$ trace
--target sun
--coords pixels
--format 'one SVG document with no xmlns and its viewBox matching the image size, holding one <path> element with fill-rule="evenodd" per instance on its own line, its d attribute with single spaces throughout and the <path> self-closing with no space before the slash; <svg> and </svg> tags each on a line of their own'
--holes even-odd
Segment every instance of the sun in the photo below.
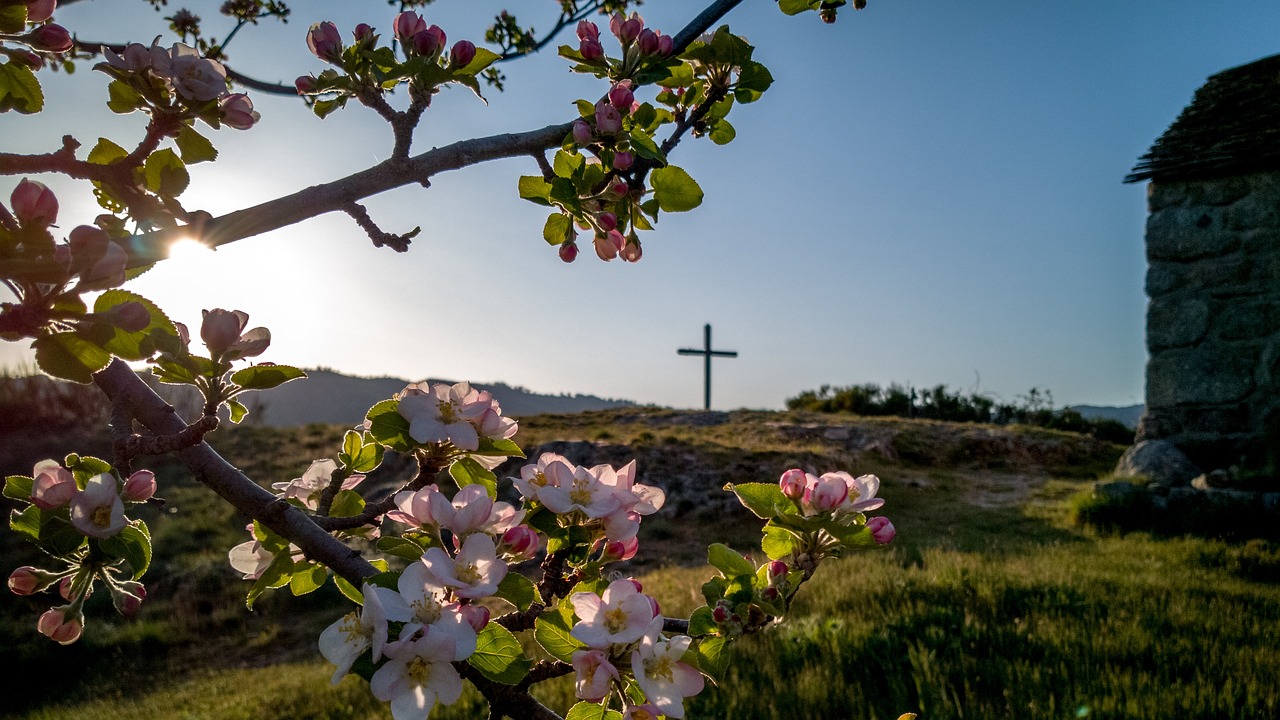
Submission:
<svg viewBox="0 0 1280 720">
<path fill-rule="evenodd" d="M 175 241 L 169 246 L 168 255 L 170 259 L 181 261 L 188 261 L 203 258 L 207 258 L 213 251 L 210 247 L 196 240 L 188 238 L 184 238 Z"/>
</svg>

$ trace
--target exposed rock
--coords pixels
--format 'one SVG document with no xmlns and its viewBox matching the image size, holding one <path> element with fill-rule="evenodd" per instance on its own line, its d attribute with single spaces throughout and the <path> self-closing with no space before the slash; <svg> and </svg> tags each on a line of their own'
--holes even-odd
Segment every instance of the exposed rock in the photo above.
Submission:
<svg viewBox="0 0 1280 720">
<path fill-rule="evenodd" d="M 1157 486 L 1183 486 L 1202 473 L 1173 443 L 1162 440 L 1148 440 L 1140 442 L 1126 450 L 1118 462 L 1114 474 L 1121 478 L 1144 476 Z"/>
<path fill-rule="evenodd" d="M 1224 470 L 1218 469 L 1206 474 L 1199 475 L 1191 481 L 1191 486 L 1196 489 L 1206 491 L 1217 488 L 1223 488 L 1227 487 L 1230 481 L 1229 473 Z"/>
</svg>

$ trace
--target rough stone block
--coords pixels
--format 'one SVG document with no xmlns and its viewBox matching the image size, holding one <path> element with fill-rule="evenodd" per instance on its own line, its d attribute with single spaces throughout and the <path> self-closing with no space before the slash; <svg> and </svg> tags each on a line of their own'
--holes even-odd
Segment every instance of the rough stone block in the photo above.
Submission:
<svg viewBox="0 0 1280 720">
<path fill-rule="evenodd" d="M 1246 230 L 1258 228 L 1272 228 L 1280 226 L 1280 214 L 1276 206 L 1280 197 L 1266 193 L 1254 193 L 1229 206 L 1225 214 L 1225 226 L 1231 230 Z"/>
<path fill-rule="evenodd" d="M 1236 434 L 1248 432 L 1252 429 L 1250 409 L 1246 406 L 1238 404 L 1216 407 L 1193 407 L 1184 409 L 1182 416 L 1182 432 L 1217 434 Z"/>
<path fill-rule="evenodd" d="M 1177 349 L 1153 352 L 1147 367 L 1147 406 L 1160 408 L 1183 404 L 1198 404 L 1217 405 L 1240 401 L 1253 389 L 1253 374 L 1262 348 L 1253 346 L 1231 347 L 1201 347 L 1193 349 Z"/>
<path fill-rule="evenodd" d="M 1197 207 L 1172 207 L 1157 211 L 1148 217 L 1146 235 L 1146 247 L 1149 260 L 1191 260 L 1222 255 L 1238 247 L 1241 239 L 1239 233 L 1226 228 L 1223 221 L 1224 211 L 1219 208 L 1201 206 Z"/>
<path fill-rule="evenodd" d="M 1223 206 L 1233 204 L 1249 195 L 1252 190 L 1249 180 L 1243 177 L 1236 176 L 1202 183 L 1200 201 L 1213 206 Z"/>
<path fill-rule="evenodd" d="M 1146 291 L 1149 297 L 1155 298 L 1173 292 L 1185 295 L 1191 292 L 1200 293 L 1211 290 L 1244 286 L 1251 282 L 1252 275 L 1256 273 L 1255 264 L 1241 253 L 1233 253 L 1192 262 L 1164 261 L 1152 261 L 1149 266 L 1146 282 Z"/>
<path fill-rule="evenodd" d="M 1171 442 L 1163 440 L 1149 440 L 1140 442 L 1126 450 L 1118 462 L 1114 474 L 1120 478 L 1145 476 L 1154 484 L 1161 486 L 1184 486 L 1201 473 L 1200 468 L 1193 464 L 1181 450 Z"/>
<path fill-rule="evenodd" d="M 1265 299 L 1243 300 L 1219 304 L 1212 323 L 1215 336 L 1228 341 L 1264 339 L 1280 332 L 1280 298 L 1263 298 Z M 1193 313 L 1189 309 L 1184 311 L 1189 320 L 1193 319 Z M 1148 324 L 1152 323 L 1150 314 Z"/>
<path fill-rule="evenodd" d="M 1192 345 L 1200 341 L 1205 335 L 1209 325 L 1209 305 L 1201 299 L 1186 299 L 1156 298 L 1149 303 L 1147 318 L 1147 343 L 1150 350 Z"/>
<path fill-rule="evenodd" d="M 1147 187 L 1148 201 L 1148 212 L 1151 213 L 1171 206 L 1183 204 L 1187 199 L 1187 193 L 1188 183 L 1178 182 L 1150 182 Z"/>
</svg>

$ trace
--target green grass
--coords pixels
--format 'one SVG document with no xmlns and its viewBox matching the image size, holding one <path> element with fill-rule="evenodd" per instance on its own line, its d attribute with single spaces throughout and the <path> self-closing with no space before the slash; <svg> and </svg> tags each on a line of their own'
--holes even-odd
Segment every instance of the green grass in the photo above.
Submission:
<svg viewBox="0 0 1280 720">
<path fill-rule="evenodd" d="M 1072 524 L 1071 498 L 1112 465 L 1119 449 L 1065 433 L 904 421 L 773 413 L 734 413 L 722 425 L 690 425 L 687 412 L 632 410 L 528 420 L 518 438 L 527 449 L 552 439 L 589 440 L 628 448 L 640 461 L 643 482 L 704 483 L 708 492 L 728 481 L 769 480 L 793 465 L 878 473 L 899 535 L 894 548 L 827 563 L 804 589 L 789 622 L 739 642 L 729 678 L 688 703 L 691 718 L 894 718 L 910 710 L 929 720 L 989 718 L 1213 718 L 1280 718 L 1280 545 L 1265 540 L 1243 543 L 1191 537 L 1111 536 Z M 239 538 L 244 522 L 202 498 L 203 490 L 166 465 L 167 490 L 179 512 L 150 517 L 159 540 L 153 592 L 138 622 L 114 620 L 106 607 L 93 608 L 83 641 L 63 649 L 33 635 L 38 603 L 10 596 L 0 607 L 0 639 L 10 651 L 0 665 L 11 689 L 7 712 L 30 719 L 387 718 L 390 714 L 357 678 L 329 688 L 330 668 L 316 660 L 315 637 L 342 607 L 331 587 L 304 599 L 268 594 L 252 615 L 239 603 L 245 588 L 225 566 L 224 543 Z M 727 539 L 736 548 L 751 549 L 759 522 L 729 505 L 709 510 L 688 499 L 644 521 L 641 555 L 659 559 L 633 567 L 668 615 L 685 615 L 700 603 L 698 588 L 712 571 L 698 562 L 708 541 Z M 230 459 L 264 482 L 287 480 L 304 470 L 309 459 L 335 451 L 341 427 L 236 431 L 221 440 Z M 896 455 L 863 451 L 823 436 L 823 428 L 843 424 L 892 434 Z M 562 712 L 572 703 L 572 684 L 563 679 L 537 690 L 540 698 Z M 470 691 L 460 703 L 432 717 L 485 718 L 483 702 Z"/>
</svg>

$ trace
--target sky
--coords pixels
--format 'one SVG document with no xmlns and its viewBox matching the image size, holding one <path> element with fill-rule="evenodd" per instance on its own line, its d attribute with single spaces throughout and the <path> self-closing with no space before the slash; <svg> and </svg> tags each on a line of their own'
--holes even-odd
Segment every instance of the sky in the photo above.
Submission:
<svg viewBox="0 0 1280 720">
<path fill-rule="evenodd" d="M 748 39 L 776 81 L 760 102 L 733 110 L 737 139 L 729 146 L 686 140 L 670 158 L 700 182 L 706 201 L 692 213 L 662 215 L 637 264 L 599 262 L 584 236 L 579 261 L 566 266 L 540 237 L 547 210 L 517 198 L 516 178 L 538 172 L 531 158 L 500 161 L 436 176 L 431 188 L 406 187 L 369 199 L 370 213 L 389 232 L 424 228 L 407 255 L 374 246 L 346 215 L 327 215 L 206 253 L 166 261 L 125 287 L 156 301 L 174 319 L 198 326 L 201 308 L 236 308 L 272 330 L 273 344 L 261 360 L 363 375 L 506 382 L 544 393 L 585 393 L 676 407 L 701 406 L 702 360 L 676 355 L 677 348 L 701 346 L 703 323 L 712 323 L 716 348 L 740 354 L 714 363 L 713 408 L 778 408 L 802 390 L 859 383 L 938 385 L 1012 401 L 1032 387 L 1050 390 L 1057 404 L 1141 404 L 1143 396 L 1145 187 L 1121 180 L 1212 74 L 1280 51 L 1280 5 L 1269 0 L 1079 0 L 1069 3 L 1020 0 L 877 0 L 827 26 L 811 14 L 788 18 L 769 0 L 747 0 L 725 20 Z M 388 157 L 392 142 L 387 124 L 355 104 L 321 122 L 294 99 L 254 94 L 262 119 L 254 130 L 207 133 L 222 153 L 218 162 L 194 167 L 184 204 L 220 214 L 348 175 Z M 477 136 L 534 129 L 575 118 L 571 102 L 607 91 L 602 81 L 569 74 L 564 60 L 547 51 L 505 66 L 507 92 L 486 91 L 488 106 L 460 87 L 440 94 L 415 135 L 415 152 Z M 146 119 L 107 112 L 105 77 L 83 66 L 72 78 L 44 76 L 49 108 L 41 116 L 0 118 L 0 152 L 47 152 L 68 132 L 90 147 L 100 134 L 131 147 Z M 295 2 L 289 24 L 245 28 L 228 49 L 233 68 L 262 79 L 283 81 L 324 68 L 304 47 L 308 24 L 331 19 L 346 33 L 363 20 L 389 35 L 394 10 L 384 2 Z M 95 1 L 64 7 L 55 18 L 85 39 L 149 42 L 165 24 L 140 0 Z M 540 29 L 551 25 L 556 1 L 440 0 L 423 13 L 455 39 L 481 40 L 484 26 L 505 6 Z M 640 8 L 648 25 L 673 35 L 704 6 L 696 0 L 649 0 Z M 59 193 L 63 229 L 90 221 L 98 211 L 84 186 L 42 176 Z M 213 2 L 190 2 L 214 36 L 225 34 Z M 22 363 L 22 346 L 0 344 L 0 363 Z M 0 197 L 6 197 L 18 178 L 0 177 Z"/>
</svg>

